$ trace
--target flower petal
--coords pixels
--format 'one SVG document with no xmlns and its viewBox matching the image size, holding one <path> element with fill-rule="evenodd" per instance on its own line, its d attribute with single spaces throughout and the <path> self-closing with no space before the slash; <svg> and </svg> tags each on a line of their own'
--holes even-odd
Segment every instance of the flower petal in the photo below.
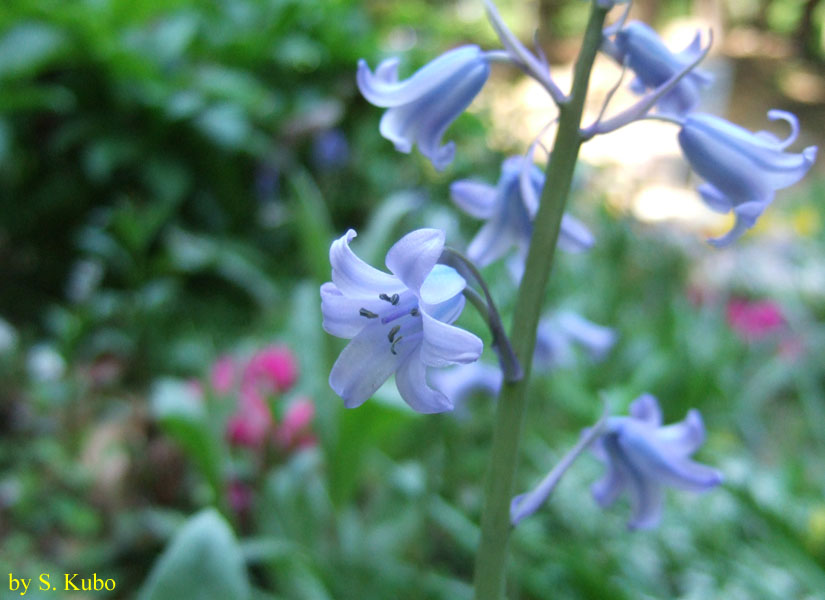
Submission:
<svg viewBox="0 0 825 600">
<path fill-rule="evenodd" d="M 321 286 L 320 291 L 324 330 L 334 336 L 349 339 L 355 337 L 371 320 L 360 314 L 360 310 L 364 308 L 376 314 L 387 305 L 376 297 L 363 297 L 355 298 L 346 296 L 330 281 Z"/>
<path fill-rule="evenodd" d="M 446 265 L 436 264 L 424 281 L 419 291 L 419 295 L 422 301 L 428 304 L 439 304 L 448 300 L 461 293 L 466 288 L 466 280 L 454 269 Z"/>
<path fill-rule="evenodd" d="M 700 194 L 705 204 L 712 210 L 721 214 L 725 214 L 731 211 L 734 205 L 733 201 L 721 192 L 710 183 L 704 183 L 697 187 L 697 190 Z"/>
<path fill-rule="evenodd" d="M 449 398 L 439 391 L 430 387 L 427 383 L 426 376 L 426 368 L 420 358 L 419 352 L 412 352 L 400 366 L 396 373 L 396 384 L 400 394 L 407 404 L 417 412 L 427 414 L 445 412 L 453 409 L 453 403 Z"/>
<path fill-rule="evenodd" d="M 630 405 L 629 412 L 632 418 L 642 421 L 654 427 L 659 427 L 662 423 L 662 414 L 658 402 L 654 396 L 650 394 L 643 394 L 634 400 Z"/>
<path fill-rule="evenodd" d="M 394 293 L 403 291 L 406 287 L 396 277 L 378 270 L 364 262 L 353 253 L 349 246 L 349 242 L 358 235 L 350 228 L 346 234 L 332 243 L 330 250 L 330 261 L 332 268 L 332 281 L 344 295 L 352 297 L 371 297 L 376 296 L 380 293 Z"/>
<path fill-rule="evenodd" d="M 456 205 L 462 210 L 469 215 L 479 219 L 490 219 L 495 210 L 497 201 L 496 188 L 487 184 L 470 180 L 459 180 L 452 183 L 450 187 L 451 198 Z"/>
<path fill-rule="evenodd" d="M 603 478 L 596 482 L 591 487 L 591 492 L 598 505 L 603 508 L 612 504 L 618 497 L 625 488 L 627 484 L 627 480 L 621 469 L 614 465 L 614 461 L 609 459 L 605 461 L 607 470 Z"/>
<path fill-rule="evenodd" d="M 658 428 L 656 432 L 657 437 L 661 443 L 669 448 L 675 453 L 680 455 L 687 456 L 694 452 L 701 446 L 705 439 L 705 429 L 701 415 L 697 410 L 693 409 L 688 412 L 685 419 L 681 422 Z"/>
<path fill-rule="evenodd" d="M 386 329 L 376 324 L 370 324 L 351 340 L 338 357 L 330 373 L 329 383 L 332 388 L 344 401 L 346 408 L 353 408 L 359 406 L 372 396 L 376 391 L 409 355 L 414 346 L 406 352 L 401 351 L 397 355 L 392 353 L 388 342 Z"/>
<path fill-rule="evenodd" d="M 421 348 L 421 359 L 424 364 L 435 367 L 441 367 L 457 363 L 467 364 L 476 361 L 480 356 L 483 349 L 483 342 L 475 335 L 460 328 L 442 322 L 429 315 L 426 311 L 422 311 L 424 336 Z"/>
<path fill-rule="evenodd" d="M 390 271 L 408 288 L 415 292 L 419 291 L 422 285 L 433 269 L 440 257 L 444 246 L 445 236 L 443 231 L 435 229 L 419 229 L 407 234 L 394 244 L 387 253 L 385 262 Z"/>
<path fill-rule="evenodd" d="M 510 248 L 518 242 L 504 219 L 498 218 L 492 218 L 478 232 L 467 248 L 467 256 L 479 267 L 484 267 L 505 255 Z"/>
<path fill-rule="evenodd" d="M 570 215 L 565 213 L 562 217 L 560 233 L 557 244 L 559 248 L 567 252 L 574 253 L 579 253 L 584 252 L 592 248 L 595 243 L 595 239 L 593 235 L 585 225 L 581 221 Z"/>
</svg>

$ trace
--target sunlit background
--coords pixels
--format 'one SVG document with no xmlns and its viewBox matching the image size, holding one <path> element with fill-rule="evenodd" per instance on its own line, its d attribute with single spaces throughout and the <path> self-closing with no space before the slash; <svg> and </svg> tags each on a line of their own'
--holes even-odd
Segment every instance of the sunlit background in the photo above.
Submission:
<svg viewBox="0 0 825 600">
<path fill-rule="evenodd" d="M 3 0 L 0 14 L 0 597 L 16 597 L 6 581 L 48 574 L 61 587 L 65 573 L 114 580 L 116 588 L 71 597 L 343 599 L 468 599 L 494 400 L 480 393 L 462 402 L 455 414 L 421 417 L 405 406 L 390 383 L 358 410 L 347 411 L 327 386 L 329 368 L 344 344 L 321 331 L 318 286 L 329 279 L 328 244 L 351 226 L 360 232 L 354 250 L 380 268 L 387 248 L 405 232 L 423 226 L 444 228 L 450 244 L 463 250 L 480 225 L 450 205 L 449 183 L 468 176 L 494 184 L 504 157 L 522 153 L 555 115 L 555 107 L 539 85 L 500 63 L 479 97 L 446 133 L 457 145 L 456 160 L 440 174 L 418 153 L 402 155 L 377 133 L 381 112 L 358 96 L 355 64 L 399 55 L 403 77 L 449 48 L 466 43 L 499 48 L 480 1 L 164 0 Z M 626 501 L 602 511 L 591 499 L 589 487 L 602 474 L 599 462 L 583 457 L 544 510 L 521 524 L 512 538 L 509 598 L 825 599 L 825 230 L 825 162 L 821 159 L 804 181 L 779 193 L 756 227 L 732 247 L 717 251 L 704 241 L 730 229 L 731 220 L 704 207 L 671 125 L 648 120 L 586 143 L 568 209 L 593 231 L 598 243 L 589 254 L 559 254 L 546 300 L 547 314 L 568 309 L 616 331 L 618 343 L 597 363 L 581 348 L 533 382 L 518 479 L 520 490 L 534 484 L 598 416 L 602 391 L 620 412 L 643 391 L 657 395 L 668 423 L 700 408 L 709 436 L 697 458 L 724 471 L 727 483 L 705 495 L 669 493 L 662 525 L 652 532 L 628 532 Z M 793 150 L 825 143 L 825 3 L 815 0 L 636 0 L 630 16 L 654 25 L 674 51 L 713 29 L 714 48 L 702 67 L 715 76 L 701 107 L 748 128 L 786 135 L 785 124 L 766 119 L 769 108 L 797 114 L 802 130 Z M 567 90 L 589 4 L 579 0 L 499 1 L 502 17 L 526 44 L 536 37 L 561 88 Z M 622 71 L 608 58 L 597 59 L 585 123 L 594 119 Z M 509 322 L 515 292 L 505 266 L 484 270 Z M 607 112 L 614 114 L 633 101 L 629 73 Z M 480 318 L 466 310 L 460 322 L 489 341 Z M 549 148 L 553 127 L 540 138 Z"/>
</svg>

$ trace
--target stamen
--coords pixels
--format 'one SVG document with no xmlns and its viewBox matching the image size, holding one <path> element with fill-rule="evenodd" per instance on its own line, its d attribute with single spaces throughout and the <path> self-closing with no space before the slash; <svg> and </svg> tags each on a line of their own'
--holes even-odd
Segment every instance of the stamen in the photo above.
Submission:
<svg viewBox="0 0 825 600">
<path fill-rule="evenodd" d="M 393 306 L 397 305 L 400 299 L 400 298 L 399 294 L 395 293 L 391 296 L 390 301 Z"/>
<path fill-rule="evenodd" d="M 403 336 L 398 336 L 400 337 L 395 338 L 392 342 L 390 350 L 393 355 L 397 355 L 397 353 L 395 349 L 396 345 L 403 339 Z"/>
<path fill-rule="evenodd" d="M 419 312 L 419 309 L 416 307 L 410 311 L 410 315 L 413 316 L 418 316 Z"/>
<path fill-rule="evenodd" d="M 388 335 L 388 338 L 390 342 L 394 342 L 394 338 L 400 329 L 400 325 L 395 325 L 390 331 Z"/>
<path fill-rule="evenodd" d="M 377 318 L 379 315 L 365 308 L 361 308 L 359 311 L 360 316 L 362 316 L 370 319 Z"/>
<path fill-rule="evenodd" d="M 379 293 L 379 299 L 380 299 L 387 302 L 392 302 L 392 300 L 390 296 L 385 293 L 381 293 L 380 295 Z"/>
</svg>

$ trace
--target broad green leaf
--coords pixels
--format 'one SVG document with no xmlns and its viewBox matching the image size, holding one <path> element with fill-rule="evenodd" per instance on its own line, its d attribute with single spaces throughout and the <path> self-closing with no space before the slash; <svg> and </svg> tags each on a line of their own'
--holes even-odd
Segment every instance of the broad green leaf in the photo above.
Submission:
<svg viewBox="0 0 825 600">
<path fill-rule="evenodd" d="M 228 523 L 213 509 L 206 509 L 191 518 L 178 532 L 153 567 L 140 595 L 141 600 L 222 600 L 226 599 L 243 600 L 250 597 L 251 591 L 241 549 Z"/>
</svg>

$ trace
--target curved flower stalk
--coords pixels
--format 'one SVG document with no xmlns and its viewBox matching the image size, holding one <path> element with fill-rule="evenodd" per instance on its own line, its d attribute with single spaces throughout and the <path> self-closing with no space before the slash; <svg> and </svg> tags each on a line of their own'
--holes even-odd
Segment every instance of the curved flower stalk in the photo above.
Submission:
<svg viewBox="0 0 825 600">
<path fill-rule="evenodd" d="M 538 58 L 524 46 L 506 25 L 494 4 L 491 0 L 485 0 L 485 5 L 488 18 L 510 58 L 519 68 L 538 82 L 546 89 L 556 103 L 560 105 L 567 101 L 565 94 L 561 91 L 552 79 L 550 73 L 550 69 L 545 57 L 540 51 Z"/>
<path fill-rule="evenodd" d="M 817 158 L 817 146 L 808 146 L 799 155 L 784 151 L 797 139 L 799 128 L 797 118 L 791 113 L 772 109 L 767 114 L 770 120 L 785 120 L 792 127 L 788 139 L 780 140 L 770 133 L 762 131 L 754 133 L 718 117 L 706 114 L 691 114 L 683 121 L 678 139 L 686 159 L 696 173 L 707 181 L 697 188 L 705 203 L 712 209 L 721 213 L 733 212 L 736 220 L 732 229 L 721 237 L 708 240 L 713 246 L 720 247 L 730 244 L 752 227 L 773 199 L 776 191 L 794 184 L 803 178 Z"/>
<path fill-rule="evenodd" d="M 630 406 L 630 417 L 609 417 L 603 434 L 594 441 L 593 452 L 607 466 L 607 474 L 590 489 L 596 501 L 602 508 L 612 504 L 625 489 L 629 492 L 632 514 L 628 526 L 632 529 L 648 529 L 656 526 L 660 520 L 663 501 L 663 486 L 667 485 L 689 491 L 700 492 L 707 491 L 722 482 L 723 477 L 717 470 L 693 461 L 689 457 L 704 443 L 705 431 L 699 411 L 691 410 L 683 421 L 669 426 L 662 426 L 662 415 L 657 400 L 652 395 L 646 394 L 636 399 Z"/>
<path fill-rule="evenodd" d="M 453 159 L 455 148 L 453 141 L 441 146 L 443 134 L 452 122 L 467 108 L 486 82 L 490 71 L 488 59 L 478 46 L 468 45 L 451 50 L 424 66 L 409 78 L 403 81 L 398 80 L 398 59 L 394 58 L 382 61 L 373 74 L 363 59 L 358 62 L 357 83 L 363 96 L 374 105 L 388 108 L 380 122 L 380 132 L 382 136 L 393 142 L 398 151 L 408 153 L 416 143 L 420 152 L 430 160 L 436 169 L 443 170 Z"/>
<path fill-rule="evenodd" d="M 444 246 L 444 232 L 433 229 L 416 230 L 401 238 L 387 253 L 385 262 L 392 274 L 379 271 L 360 260 L 348 246 L 357 233 L 351 229 L 331 245 L 332 281 L 321 285 L 323 327 L 329 334 L 352 340 L 344 349 L 332 368 L 329 380 L 330 386 L 343 399 L 347 409 L 362 405 L 394 372 L 397 387 L 403 399 L 415 410 L 422 413 L 442 412 L 453 408 L 452 401 L 440 391 L 429 386 L 427 379 L 427 368 L 474 362 L 484 349 L 481 340 L 473 334 L 451 325 L 460 315 L 465 303 L 463 292 L 467 282 L 452 268 L 437 263 Z"/>
<path fill-rule="evenodd" d="M 666 83 L 702 55 L 701 36 L 698 32 L 690 45 L 680 53 L 673 53 L 667 48 L 653 29 L 644 23 L 632 21 L 617 31 L 612 42 L 607 36 L 602 49 L 621 64 L 625 65 L 635 73 L 635 77 L 631 82 L 630 86 L 633 91 L 641 95 Z M 672 89 L 658 99 L 655 106 L 658 113 L 676 116 L 683 116 L 694 109 L 700 101 L 700 88 L 708 86 L 712 80 L 712 76 L 694 68 L 676 83 Z M 606 36 L 612 33 L 608 27 Z"/>
<path fill-rule="evenodd" d="M 565 311 L 552 316 L 545 317 L 539 322 L 533 360 L 533 366 L 545 369 L 567 366 L 573 361 L 573 344 L 583 348 L 594 362 L 603 359 L 616 342 L 616 334 L 613 329 L 598 325 L 573 312 Z"/>
<path fill-rule="evenodd" d="M 460 180 L 453 183 L 450 188 L 452 200 L 458 207 L 471 216 L 487 221 L 469 245 L 467 255 L 478 267 L 484 267 L 501 258 L 515 245 L 518 250 L 521 265 L 528 249 L 533 229 L 533 219 L 538 208 L 538 198 L 544 185 L 544 174 L 534 164 L 527 164 L 523 156 L 513 156 L 504 161 L 498 183 L 494 186 L 471 180 Z M 594 245 L 594 237 L 581 222 L 566 213 L 563 218 L 558 246 L 566 251 L 583 252 Z M 520 176 L 523 169 L 528 169 L 529 186 L 520 186 Z"/>
</svg>

